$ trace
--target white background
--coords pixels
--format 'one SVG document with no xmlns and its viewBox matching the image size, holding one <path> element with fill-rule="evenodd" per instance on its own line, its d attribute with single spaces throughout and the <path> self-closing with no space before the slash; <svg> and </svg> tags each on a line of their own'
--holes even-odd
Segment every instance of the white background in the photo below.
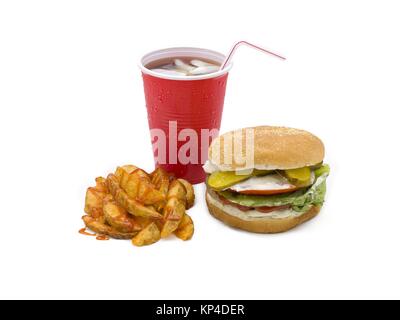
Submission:
<svg viewBox="0 0 400 320">
<path fill-rule="evenodd" d="M 0 298 L 138 298 L 143 299 L 228 298 L 400 298 L 400 256 L 399 164 L 400 50 L 398 33 L 400 29 L 399 8 L 394 1 L 150 1 L 16 1 L 0 1 L 0 137 L 1 141 L 0 226 Z M 174 46 L 199 46 L 227 53 L 233 42 L 242 39 L 255 42 L 287 56 L 288 60 L 283 62 L 247 48 L 238 49 L 229 78 L 221 131 L 248 126 L 267 124 L 292 126 L 309 130 L 322 138 L 326 145 L 326 160 L 332 167 L 326 204 L 318 218 L 292 231 L 277 235 L 258 235 L 237 231 L 224 226 L 209 215 L 204 203 L 204 185 L 196 186 L 197 203 L 189 212 L 195 221 L 196 233 L 192 241 L 166 240 L 149 247 L 136 248 L 127 241 L 99 241 L 79 235 L 85 191 L 97 175 L 105 175 L 118 165 L 131 163 L 152 171 L 153 164 L 141 76 L 136 64 L 141 55 L 151 50 Z"/>
</svg>

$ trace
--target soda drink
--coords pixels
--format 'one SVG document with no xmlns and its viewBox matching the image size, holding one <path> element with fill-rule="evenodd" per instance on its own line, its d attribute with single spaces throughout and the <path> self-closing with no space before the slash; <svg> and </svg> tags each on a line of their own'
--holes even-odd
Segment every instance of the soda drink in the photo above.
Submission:
<svg viewBox="0 0 400 320">
<path fill-rule="evenodd" d="M 146 104 L 155 162 L 156 166 L 160 166 L 179 177 L 185 179 L 194 184 L 204 182 L 205 176 L 202 166 L 207 159 L 208 147 L 212 139 L 217 136 L 220 127 L 228 74 L 233 65 L 228 65 L 224 70 L 220 70 L 220 66 L 226 57 L 222 54 L 208 49 L 181 47 L 160 50 L 149 53 L 142 58 L 139 64 L 142 72 Z"/>
</svg>

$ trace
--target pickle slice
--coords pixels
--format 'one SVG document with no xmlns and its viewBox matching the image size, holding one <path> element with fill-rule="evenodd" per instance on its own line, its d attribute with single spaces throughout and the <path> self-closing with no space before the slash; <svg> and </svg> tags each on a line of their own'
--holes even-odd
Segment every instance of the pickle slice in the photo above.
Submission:
<svg viewBox="0 0 400 320">
<path fill-rule="evenodd" d="M 275 172 L 275 170 L 266 170 L 254 169 L 252 173 L 252 176 L 262 176 Z"/>
<path fill-rule="evenodd" d="M 311 176 L 311 171 L 309 167 L 302 167 L 304 168 L 299 168 L 295 169 L 285 170 L 285 173 L 288 178 L 292 180 L 296 180 L 300 182 L 306 182 L 310 180 Z"/>
<path fill-rule="evenodd" d="M 247 179 L 253 175 L 251 174 L 242 175 L 238 175 L 233 171 L 219 171 L 211 174 L 208 178 L 207 182 L 209 186 L 213 189 L 218 191 L 226 188 L 237 183 Z"/>
</svg>

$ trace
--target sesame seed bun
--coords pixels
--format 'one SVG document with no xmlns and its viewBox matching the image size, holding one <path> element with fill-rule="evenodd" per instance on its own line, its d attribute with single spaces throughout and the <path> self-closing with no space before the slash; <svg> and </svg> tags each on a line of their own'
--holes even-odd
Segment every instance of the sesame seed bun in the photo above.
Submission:
<svg viewBox="0 0 400 320">
<path fill-rule="evenodd" d="M 306 131 L 292 128 L 267 126 L 260 126 L 258 127 L 246 128 L 233 131 L 223 134 L 212 141 L 209 150 L 209 161 L 221 171 L 231 171 L 257 168 L 258 169 L 281 170 L 298 168 L 315 165 L 323 161 L 324 157 L 324 146 L 321 140 L 314 135 Z M 245 161 L 246 155 L 250 145 L 254 146 L 253 158 L 250 154 L 251 161 Z"/>
</svg>

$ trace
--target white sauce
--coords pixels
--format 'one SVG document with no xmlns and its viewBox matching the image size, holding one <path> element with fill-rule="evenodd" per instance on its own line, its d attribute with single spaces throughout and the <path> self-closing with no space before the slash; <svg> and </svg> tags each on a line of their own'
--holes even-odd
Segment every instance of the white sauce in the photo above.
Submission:
<svg viewBox="0 0 400 320">
<path fill-rule="evenodd" d="M 249 190 L 284 190 L 296 188 L 293 184 L 289 183 L 285 178 L 278 174 L 268 174 L 270 175 L 252 177 L 246 180 L 236 184 L 228 188 L 237 192 Z"/>
</svg>

